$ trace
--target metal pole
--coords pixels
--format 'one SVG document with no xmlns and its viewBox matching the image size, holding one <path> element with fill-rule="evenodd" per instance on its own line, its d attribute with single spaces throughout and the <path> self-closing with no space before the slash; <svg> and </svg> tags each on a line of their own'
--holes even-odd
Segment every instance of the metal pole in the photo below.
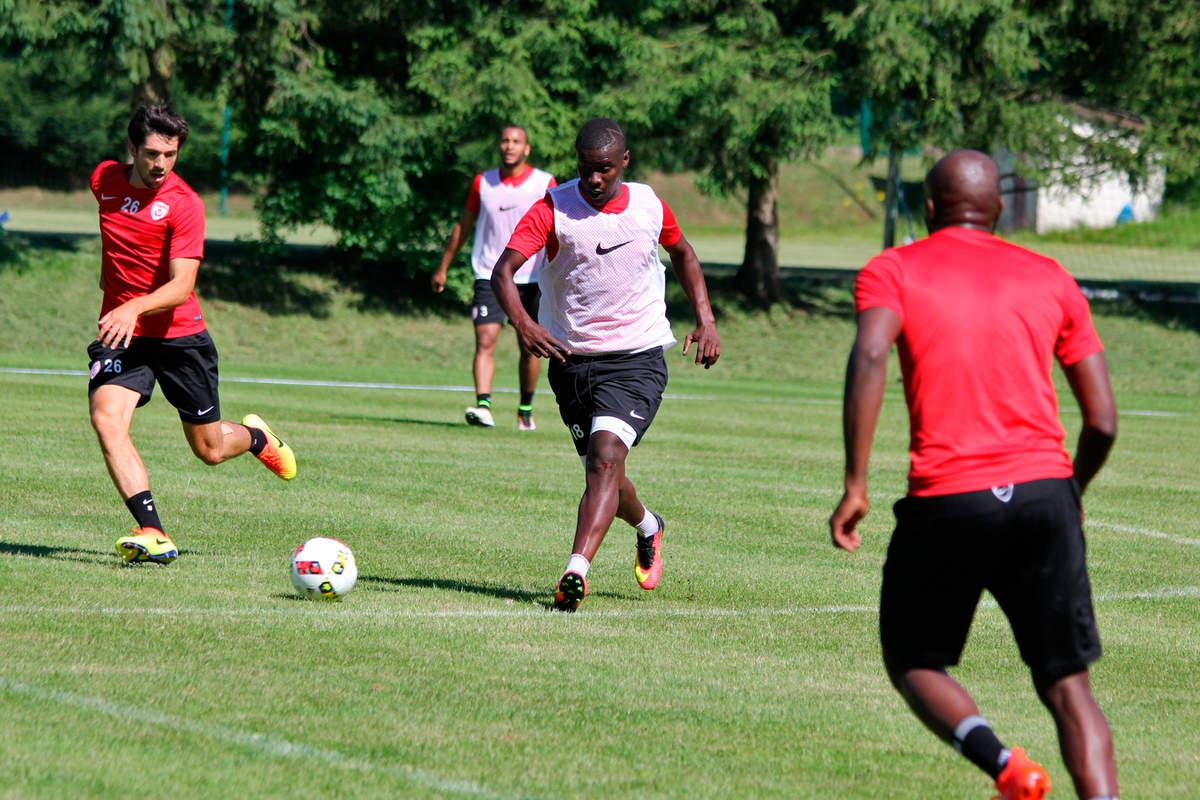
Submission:
<svg viewBox="0 0 1200 800">
<path fill-rule="evenodd" d="M 230 135 L 230 111 L 227 88 L 226 93 L 226 101 L 224 105 L 220 155 L 221 165 L 221 183 L 219 209 L 220 216 L 225 216 L 227 212 L 228 178 L 228 170 Z M 232 24 L 235 0 L 226 0 L 225 26 L 232 30 Z"/>
</svg>

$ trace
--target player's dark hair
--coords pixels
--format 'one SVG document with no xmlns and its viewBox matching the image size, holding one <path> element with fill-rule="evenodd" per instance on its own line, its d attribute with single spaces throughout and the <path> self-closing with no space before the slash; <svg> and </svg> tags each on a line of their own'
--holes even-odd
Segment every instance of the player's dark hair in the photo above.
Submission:
<svg viewBox="0 0 1200 800">
<path fill-rule="evenodd" d="M 168 106 L 160 105 L 139 105 L 134 112 L 128 126 L 129 141 L 136 147 L 143 145 L 148 135 L 153 132 L 167 138 L 178 137 L 178 143 L 181 148 L 188 136 L 189 126 L 185 119 Z"/>
<path fill-rule="evenodd" d="M 577 152 L 588 151 L 603 151 L 614 147 L 623 152 L 626 148 L 626 139 L 624 131 L 615 120 L 608 118 L 593 118 L 585 123 L 580 129 L 576 139 L 575 146 Z"/>
</svg>

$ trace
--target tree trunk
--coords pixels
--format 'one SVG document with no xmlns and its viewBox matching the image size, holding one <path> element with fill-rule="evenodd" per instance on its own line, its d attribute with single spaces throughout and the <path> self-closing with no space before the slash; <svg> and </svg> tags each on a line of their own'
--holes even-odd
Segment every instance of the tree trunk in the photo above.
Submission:
<svg viewBox="0 0 1200 800">
<path fill-rule="evenodd" d="M 173 69 L 173 52 L 169 44 L 163 44 L 147 54 L 149 73 L 147 77 L 135 87 L 134 96 L 134 104 L 164 105 L 170 102 L 169 84 Z"/>
<path fill-rule="evenodd" d="M 764 178 L 750 178 L 745 249 L 743 262 L 736 277 L 738 288 L 749 299 L 765 307 L 779 300 L 781 295 L 778 264 L 778 213 L 777 209 L 778 167 L 773 160 L 767 164 L 768 177 Z"/>
</svg>

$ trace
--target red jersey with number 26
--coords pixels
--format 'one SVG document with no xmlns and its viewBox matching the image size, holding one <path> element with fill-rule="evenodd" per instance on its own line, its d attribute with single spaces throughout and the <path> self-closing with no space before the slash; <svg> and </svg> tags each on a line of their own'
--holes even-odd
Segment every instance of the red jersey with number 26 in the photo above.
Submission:
<svg viewBox="0 0 1200 800">
<path fill-rule="evenodd" d="M 879 306 L 895 311 L 903 323 L 897 345 L 910 419 L 910 453 L 909 494 L 923 496 L 969 492 L 1033 480 L 1068 477 L 1073 474 L 1051 376 L 1054 359 L 1067 366 L 1102 350 L 1085 298 L 1074 279 L 1053 260 L 1011 244 L 983 231 L 948 226 L 913 244 L 885 251 L 868 262 L 857 278 L 855 293 L 856 312 Z"/>
<path fill-rule="evenodd" d="M 102 277 L 103 299 L 100 317 L 128 300 L 154 292 L 170 280 L 169 261 L 173 258 L 203 258 L 205 216 L 200 197 L 173 171 L 158 190 L 132 187 L 125 175 L 126 165 L 107 160 L 99 165 L 91 176 L 91 188 L 99 204 L 99 222 L 102 241 Z M 202 332 L 207 328 L 194 292 L 180 306 L 160 313 L 140 317 L 134 331 L 135 336 L 154 338 L 174 338 Z"/>
</svg>

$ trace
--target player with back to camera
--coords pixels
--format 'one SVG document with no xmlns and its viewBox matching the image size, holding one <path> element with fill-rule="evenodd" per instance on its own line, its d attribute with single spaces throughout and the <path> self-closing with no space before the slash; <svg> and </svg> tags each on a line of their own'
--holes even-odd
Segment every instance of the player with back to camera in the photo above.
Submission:
<svg viewBox="0 0 1200 800">
<path fill-rule="evenodd" d="M 1037 692 L 1056 723 L 1061 753 L 1080 799 L 1115 800 L 1118 789 L 1111 733 L 1090 689 L 1089 667 L 1101 654 L 1085 557 L 1081 496 L 1104 462 L 1117 433 L 1117 415 L 1104 356 L 1085 298 L 1073 278 L 1054 261 L 1000 240 L 991 233 L 1003 207 L 996 164 L 981 152 L 958 149 L 938 161 L 927 175 L 928 238 L 875 256 L 858 275 L 855 291 L 857 333 L 847 365 L 844 406 L 845 466 L 844 494 L 829 522 L 834 545 L 852 553 L 862 541 L 856 527 L 867 513 L 867 461 L 883 395 L 888 352 L 897 343 L 910 423 L 909 493 L 895 505 L 896 526 L 884 564 L 880 606 L 880 631 L 884 661 L 891 680 L 920 720 L 995 780 L 1002 800 L 1042 798 L 1051 786 L 1046 772 L 1018 747 L 1005 748 L 968 694 L 946 671 L 959 660 L 981 592 L 987 588 L 1006 615 Z M 1083 416 L 1073 462 L 1066 450 L 1051 373 L 1054 359 L 1061 365 Z"/>
<path fill-rule="evenodd" d="M 495 345 L 506 315 L 493 294 L 490 281 L 493 266 L 503 250 L 517 223 L 531 205 L 542 198 L 547 190 L 557 184 L 552 175 L 525 163 L 530 151 L 526 130 L 510 124 L 501 130 L 499 142 L 500 166 L 475 176 L 463 212 L 452 230 L 431 283 L 437 293 L 444 289 L 449 265 L 465 241 L 467 229 L 474 228 L 471 262 L 475 277 L 472 310 L 476 343 L 473 364 L 476 405 L 466 408 L 465 415 L 468 424 L 489 428 L 494 426 L 491 404 Z M 520 398 L 518 408 L 518 430 L 531 431 L 536 427 L 533 417 L 533 401 L 540 370 L 540 361 L 520 344 L 518 371 Z M 523 307 L 532 315 L 536 314 L 540 296 L 537 276 L 544 257 L 540 251 L 518 271 L 515 278 Z"/>
<path fill-rule="evenodd" d="M 127 562 L 146 561 L 168 564 L 178 556 L 176 545 L 164 531 L 150 488 L 147 471 L 129 435 L 135 409 L 149 402 L 156 382 L 179 414 L 184 434 L 195 456 L 211 466 L 249 451 L 283 480 L 296 475 L 295 455 L 256 414 L 250 414 L 239 424 L 220 419 L 217 354 L 193 290 L 204 248 L 204 208 L 198 196 L 174 171 L 178 154 L 189 133 L 185 119 L 164 106 L 139 106 L 133 114 L 128 127 L 130 165 L 107 160 L 96 167 L 90 185 L 98 202 L 102 250 L 101 285 L 103 296 L 96 340 L 88 347 L 90 415 L 112 481 L 138 524 L 132 535 L 117 539 L 116 550 Z"/>
<path fill-rule="evenodd" d="M 668 378 L 663 350 L 676 342 L 666 315 L 664 270 L 657 249 L 664 246 L 696 317 L 696 328 L 685 337 L 683 354 L 696 345 L 695 362 L 710 368 L 720 356 L 720 343 L 700 264 L 666 204 L 646 185 L 622 180 L 630 156 L 622 128 L 612 119 L 598 118 L 583 124 L 575 142 L 579 177 L 549 191 L 521 220 L 491 275 L 494 292 L 512 319 L 524 347 L 536 356 L 549 358 L 549 380 L 561 414 L 585 467 L 585 490 L 580 502 L 571 556 L 555 590 L 554 608 L 572 613 L 587 593 L 586 577 L 590 564 L 615 516 L 636 528 L 635 576 L 642 589 L 654 589 L 660 578 L 663 519 L 643 505 L 626 473 L 627 452 L 640 441 L 657 413 Z M 538 274 L 543 294 L 537 320 L 524 310 L 513 276 L 526 260 L 545 247 L 546 261 Z"/>
</svg>

